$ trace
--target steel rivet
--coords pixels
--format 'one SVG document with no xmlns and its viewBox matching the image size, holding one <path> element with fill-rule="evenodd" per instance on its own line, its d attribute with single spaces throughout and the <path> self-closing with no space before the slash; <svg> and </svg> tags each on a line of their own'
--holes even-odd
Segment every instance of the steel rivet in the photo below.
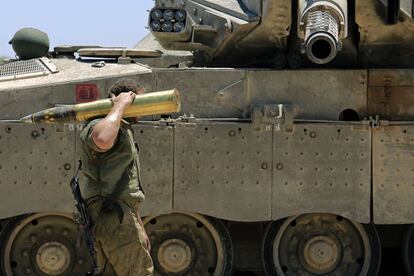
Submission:
<svg viewBox="0 0 414 276">
<path fill-rule="evenodd" d="M 277 170 L 282 170 L 283 168 L 283 164 L 282 163 L 278 163 L 276 166 Z"/>
<path fill-rule="evenodd" d="M 66 170 L 70 170 L 71 169 L 71 165 L 69 163 L 65 163 L 64 165 L 64 169 Z"/>
<path fill-rule="evenodd" d="M 311 131 L 309 135 L 310 135 L 311 138 L 316 138 L 316 132 L 315 131 Z"/>
<path fill-rule="evenodd" d="M 268 166 L 266 162 L 265 162 L 261 164 L 261 168 L 265 170 L 266 168 L 267 170 Z"/>
</svg>

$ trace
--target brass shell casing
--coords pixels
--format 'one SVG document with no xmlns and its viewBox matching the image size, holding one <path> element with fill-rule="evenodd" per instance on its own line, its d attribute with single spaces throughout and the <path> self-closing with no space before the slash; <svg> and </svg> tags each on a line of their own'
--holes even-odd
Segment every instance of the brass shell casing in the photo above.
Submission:
<svg viewBox="0 0 414 276">
<path fill-rule="evenodd" d="M 27 123 L 43 123 L 50 124 L 57 123 L 80 122 L 102 117 L 108 114 L 112 108 L 113 104 L 112 99 L 103 99 L 95 101 L 73 105 L 68 105 L 46 109 L 29 115 L 20 119 L 20 122 Z M 174 113 L 180 111 L 181 107 L 179 92 L 177 89 L 147 93 L 136 95 L 136 96 L 133 102 L 125 111 L 122 118 L 139 117 L 153 115 Z"/>
<path fill-rule="evenodd" d="M 124 112 L 123 118 L 137 117 L 151 115 L 175 113 L 180 111 L 181 107 L 178 89 L 173 89 L 164 91 L 148 93 L 136 95 L 135 99 L 131 105 Z M 77 121 L 85 121 L 104 116 L 109 113 L 113 105 L 111 98 L 102 100 L 75 105 L 74 109 Z"/>
</svg>

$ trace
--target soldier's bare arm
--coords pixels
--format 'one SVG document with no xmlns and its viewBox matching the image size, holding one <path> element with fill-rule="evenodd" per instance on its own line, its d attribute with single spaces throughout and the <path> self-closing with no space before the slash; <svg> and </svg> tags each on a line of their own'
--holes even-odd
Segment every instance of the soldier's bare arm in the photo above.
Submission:
<svg viewBox="0 0 414 276">
<path fill-rule="evenodd" d="M 122 117 L 124 112 L 128 106 L 130 106 L 134 99 L 136 94 L 133 92 L 125 92 L 120 94 L 117 96 L 112 96 L 113 106 L 111 110 L 104 119 L 97 123 L 93 130 L 92 134 L 92 138 L 97 147 L 103 150 L 109 150 L 114 144 L 119 130 Z"/>
</svg>

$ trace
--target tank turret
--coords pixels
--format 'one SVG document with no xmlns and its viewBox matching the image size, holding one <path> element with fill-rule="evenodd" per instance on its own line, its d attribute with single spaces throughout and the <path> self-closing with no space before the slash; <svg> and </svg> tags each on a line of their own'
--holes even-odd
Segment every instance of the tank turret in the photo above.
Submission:
<svg viewBox="0 0 414 276">
<path fill-rule="evenodd" d="M 396 66 L 413 67 L 414 59 L 407 59 L 414 51 L 412 1 L 383 1 L 319 0 L 271 0 L 265 1 L 239 0 L 220 1 L 210 0 L 156 0 L 154 8 L 150 11 L 148 25 L 153 35 L 166 50 L 184 50 L 193 52 L 198 65 L 245 67 L 272 67 L 276 68 L 293 67 L 338 67 L 342 68 L 391 67 Z M 396 56 L 394 49 L 402 45 L 403 53 Z"/>
</svg>

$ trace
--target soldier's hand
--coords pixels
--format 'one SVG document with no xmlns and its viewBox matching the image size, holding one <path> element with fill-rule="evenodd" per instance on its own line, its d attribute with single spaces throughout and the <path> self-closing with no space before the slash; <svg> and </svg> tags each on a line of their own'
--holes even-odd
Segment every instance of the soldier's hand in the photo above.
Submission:
<svg viewBox="0 0 414 276">
<path fill-rule="evenodd" d="M 116 96 L 112 94 L 112 101 L 114 105 L 118 105 L 125 108 L 129 106 L 134 100 L 136 95 L 135 93 L 130 91 L 131 92 L 123 92 Z"/>
</svg>

